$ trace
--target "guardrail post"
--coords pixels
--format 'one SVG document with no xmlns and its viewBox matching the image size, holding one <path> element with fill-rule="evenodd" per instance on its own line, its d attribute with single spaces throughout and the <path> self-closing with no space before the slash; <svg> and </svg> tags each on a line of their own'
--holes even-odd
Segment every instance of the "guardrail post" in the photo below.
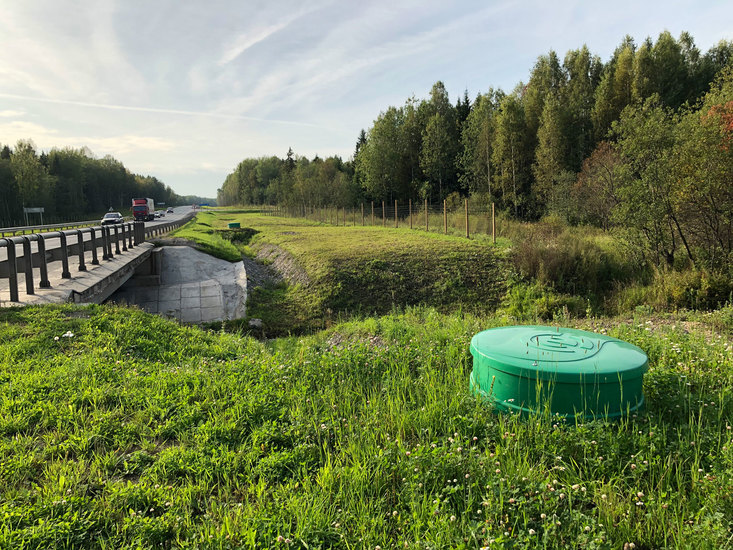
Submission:
<svg viewBox="0 0 733 550">
<path fill-rule="evenodd" d="M 99 265 L 99 262 L 97 252 L 97 245 L 98 247 L 96 236 L 96 232 L 94 228 L 90 228 L 91 239 L 92 259 L 92 265 Z"/>
<path fill-rule="evenodd" d="M 127 246 L 127 242 L 125 229 L 125 225 L 124 223 L 120 225 L 121 236 L 122 244 L 122 248 L 123 252 L 128 250 Z"/>
<path fill-rule="evenodd" d="M 127 223 L 128 242 L 128 247 L 130 248 L 134 248 L 133 239 L 133 224 L 129 223 Z"/>
<path fill-rule="evenodd" d="M 62 278 L 72 278 L 69 270 L 67 241 L 65 233 L 59 231 L 61 245 L 62 267 Z"/>
<path fill-rule="evenodd" d="M 50 288 L 51 284 L 48 278 L 47 263 L 45 248 L 45 240 L 42 234 L 35 234 L 38 238 L 38 251 L 40 259 L 40 263 L 39 267 L 40 271 L 40 277 L 39 288 Z"/>
<path fill-rule="evenodd" d="M 112 245 L 112 234 L 111 230 L 109 226 L 106 226 L 105 229 L 107 250 L 107 255 L 109 260 L 113 259 L 114 255 L 113 256 Z"/>
<path fill-rule="evenodd" d="M 121 254 L 119 243 L 119 229 L 117 225 L 114 225 L 113 229 L 114 229 L 115 252 L 116 256 L 117 255 Z"/>
<path fill-rule="evenodd" d="M 29 296 L 34 294 L 33 274 L 32 256 L 30 239 L 26 236 L 22 236 L 23 242 L 24 269 L 25 275 L 26 292 Z"/>
<path fill-rule="evenodd" d="M 78 254 L 79 261 L 79 265 L 78 270 L 82 272 L 88 270 L 85 264 L 84 249 L 84 245 L 83 234 L 81 230 L 77 228 L 77 237 L 79 249 Z"/>
<path fill-rule="evenodd" d="M 143 222 L 134 222 L 134 229 L 135 245 L 139 245 L 143 243 L 145 239 L 144 234 L 144 226 Z"/>
<path fill-rule="evenodd" d="M 11 238 L 5 238 L 8 259 L 9 273 L 9 278 L 10 300 L 15 302 L 19 302 L 17 271 L 15 244 Z"/>
<path fill-rule="evenodd" d="M 104 225 L 100 229 L 102 244 L 102 248 L 103 252 L 102 259 L 105 260 L 109 260 L 110 256 L 108 252 L 108 236 Z"/>
</svg>

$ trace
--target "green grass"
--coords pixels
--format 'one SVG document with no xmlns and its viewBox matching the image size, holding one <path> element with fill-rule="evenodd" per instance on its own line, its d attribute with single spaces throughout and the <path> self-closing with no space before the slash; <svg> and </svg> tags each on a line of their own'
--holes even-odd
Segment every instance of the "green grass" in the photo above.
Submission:
<svg viewBox="0 0 733 550">
<path fill-rule="evenodd" d="M 229 261 L 236 262 L 241 260 L 242 254 L 235 244 L 223 237 L 220 231 L 213 229 L 211 225 L 217 220 L 216 213 L 207 211 L 198 213 L 196 218 L 195 218 L 182 227 L 172 232 L 169 236 L 173 236 L 190 240 L 196 244 L 196 248 L 215 257 Z"/>
<path fill-rule="evenodd" d="M 568 306 L 586 307 L 587 299 L 560 295 L 509 277 L 508 244 L 393 228 L 330 227 L 307 221 L 260 216 L 247 211 L 204 211 L 180 232 L 214 254 L 234 260 L 278 247 L 308 279 L 257 289 L 249 299 L 249 315 L 264 319 L 265 336 L 293 333 L 299 335 L 260 341 L 237 332 L 245 322 L 225 322 L 216 331 L 180 325 L 135 309 L 107 306 L 50 306 L 0 310 L 0 548 L 588 548 L 733 548 L 733 318 L 730 305 L 708 312 L 655 313 L 647 305 L 624 317 L 575 319 Z M 565 422 L 548 415 L 525 418 L 496 412 L 469 393 L 470 338 L 482 329 L 553 314 L 561 324 L 616 336 L 643 348 L 651 362 L 643 383 L 647 410 L 619 421 Z M 233 220 L 242 223 L 241 231 L 226 228 Z"/>
<path fill-rule="evenodd" d="M 644 380 L 647 412 L 615 423 L 596 421 L 570 425 L 547 417 L 522 418 L 495 414 L 467 392 L 471 361 L 467 346 L 473 333 L 503 322 L 500 318 L 447 314 L 426 307 L 336 324 L 331 329 L 306 337 L 277 339 L 266 344 L 247 337 L 186 327 L 136 310 L 104 306 L 49 306 L 0 310 L 0 548 L 484 548 L 621 548 L 632 541 L 636 548 L 730 548 L 733 511 L 733 355 L 730 342 L 701 321 L 639 316 L 624 324 L 611 320 L 585 320 L 578 328 L 607 332 L 640 346 L 650 356 L 650 369 Z"/>
<path fill-rule="evenodd" d="M 252 239 L 236 245 L 241 254 L 252 256 L 265 247 L 277 247 L 289 256 L 298 270 L 307 275 L 307 281 L 286 285 L 273 285 L 255 290 L 248 299 L 248 316 L 264 320 L 266 333 L 271 336 L 305 332 L 327 327 L 337 319 L 353 315 L 361 316 L 387 313 L 397 306 L 428 305 L 444 311 L 459 309 L 474 313 L 484 313 L 495 310 L 504 294 L 507 275 L 506 242 L 493 247 L 485 237 L 469 240 L 464 237 L 426 232 L 418 229 L 323 225 L 309 220 L 252 214 L 245 211 L 221 210 L 203 215 L 174 235 L 201 240 L 226 235 L 228 222 L 237 221 Z"/>
</svg>

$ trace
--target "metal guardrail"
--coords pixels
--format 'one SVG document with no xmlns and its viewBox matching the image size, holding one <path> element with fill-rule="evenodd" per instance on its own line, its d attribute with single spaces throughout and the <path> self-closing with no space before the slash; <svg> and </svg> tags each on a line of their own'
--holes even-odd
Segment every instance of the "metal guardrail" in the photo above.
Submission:
<svg viewBox="0 0 733 550">
<path fill-rule="evenodd" d="M 0 228 L 0 237 L 4 237 L 7 235 L 15 235 L 29 233 L 36 233 L 40 231 L 46 232 L 48 231 L 70 229 L 81 227 L 97 226 L 100 225 L 100 219 L 87 221 L 69 222 L 57 224 L 26 226 L 21 226 Z"/>
<path fill-rule="evenodd" d="M 102 251 L 101 260 L 108 260 L 144 242 L 149 238 L 166 233 L 188 222 L 196 213 L 191 213 L 176 221 L 160 223 L 146 227 L 144 222 L 133 222 L 63 231 L 52 231 L 27 235 L 0 238 L 0 249 L 5 248 L 7 255 L 5 260 L 0 261 L 0 278 L 10 279 L 10 301 L 19 302 L 18 283 L 18 274 L 22 272 L 25 276 L 26 295 L 35 295 L 34 267 L 39 270 L 38 288 L 47 288 L 51 286 L 48 277 L 48 263 L 61 261 L 62 265 L 62 278 L 67 279 L 71 278 L 69 259 L 75 255 L 78 259 L 78 271 L 87 271 L 85 260 L 85 252 L 92 252 L 91 264 L 96 265 L 100 264 L 98 250 Z M 50 239 L 61 239 L 59 248 L 46 249 L 46 241 Z M 67 238 L 70 234 L 76 237 L 76 243 L 69 244 Z M 32 241 L 37 243 L 37 251 L 33 252 L 31 246 Z M 89 239 L 84 238 L 89 234 Z"/>
</svg>

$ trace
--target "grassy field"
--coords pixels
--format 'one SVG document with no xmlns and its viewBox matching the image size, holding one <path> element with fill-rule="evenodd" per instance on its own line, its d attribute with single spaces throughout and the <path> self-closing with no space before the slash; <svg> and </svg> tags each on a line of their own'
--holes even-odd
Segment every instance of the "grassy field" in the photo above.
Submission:
<svg viewBox="0 0 733 550">
<path fill-rule="evenodd" d="M 507 242 L 503 241 L 491 247 L 486 239 L 472 240 L 416 230 L 375 227 L 337 227 L 300 219 L 262 216 L 248 211 L 225 210 L 200 214 L 198 218 L 173 234 L 199 242 L 206 252 L 224 240 L 227 251 L 238 249 L 240 255 L 256 256 L 258 251 L 275 249 L 292 260 L 291 270 L 299 281 L 292 284 L 275 284 L 256 289 L 248 299 L 248 316 L 263 319 L 267 335 L 284 335 L 325 328 L 342 316 L 384 314 L 396 307 L 430 305 L 446 312 L 458 309 L 474 313 L 485 313 L 495 310 L 505 292 L 507 264 L 505 257 Z M 227 231 L 227 224 L 239 222 L 247 238 L 231 243 L 226 238 L 236 238 L 237 232 Z"/>
<path fill-rule="evenodd" d="M 646 414 L 615 423 L 597 421 L 570 425 L 554 419 L 496 415 L 466 392 L 471 364 L 467 343 L 475 332 L 502 321 L 421 309 L 337 325 L 310 337 L 278 339 L 265 344 L 248 337 L 181 326 L 134 309 L 63 306 L 0 311 L 0 359 L 3 390 L 0 406 L 0 548 L 235 548 L 239 547 L 322 548 L 621 548 L 632 542 L 636 548 L 729 548 L 733 514 L 732 343 L 714 333 L 714 322 L 637 318 L 626 324 L 587 320 L 581 327 L 621 337 L 647 350 L 652 364 L 644 384 L 648 407 Z"/>
<path fill-rule="evenodd" d="M 479 330 L 515 322 L 508 316 L 457 299 L 440 308 L 399 304 L 418 289 L 415 281 L 394 282 L 394 298 L 375 298 L 380 279 L 366 270 L 363 283 L 356 266 L 378 255 L 391 270 L 408 261 L 419 267 L 449 265 L 456 246 L 452 238 L 374 228 L 353 245 L 354 236 L 341 229 L 231 213 L 198 215 L 209 227 L 187 227 L 190 236 L 218 249 L 223 242 L 252 257 L 269 245 L 288 252 L 311 282 L 268 290 L 306 303 L 307 288 L 317 294 L 306 322 L 323 315 L 324 330 L 304 330 L 304 320 L 288 321 L 286 312 L 273 314 L 272 321 L 303 329 L 299 335 L 261 341 L 235 331 L 235 322 L 210 330 L 178 324 L 140 311 L 110 306 L 50 306 L 0 310 L 0 548 L 423 548 L 585 548 L 590 549 L 733 548 L 733 306 L 708 313 L 682 312 L 659 315 L 642 309 L 621 318 L 562 319 L 563 325 L 615 335 L 644 349 L 651 364 L 644 381 L 647 410 L 621 421 L 566 422 L 550 416 L 524 418 L 495 412 L 468 392 L 471 337 Z M 357 289 L 343 289 L 335 296 L 319 291 L 348 267 Z M 491 277 L 501 275 L 504 245 L 480 258 L 500 265 Z M 346 315 L 360 297 L 379 314 Z M 212 232 L 235 218 L 253 231 Z M 340 317 L 323 309 L 332 304 L 345 304 Z M 482 243 L 463 241 L 471 252 Z"/>
</svg>

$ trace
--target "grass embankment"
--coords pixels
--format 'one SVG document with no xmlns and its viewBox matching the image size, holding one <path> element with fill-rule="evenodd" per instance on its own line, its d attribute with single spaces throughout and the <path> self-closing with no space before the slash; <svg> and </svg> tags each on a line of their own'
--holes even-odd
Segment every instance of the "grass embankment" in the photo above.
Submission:
<svg viewBox="0 0 733 550">
<path fill-rule="evenodd" d="M 305 275 L 300 282 L 273 284 L 255 289 L 248 298 L 248 316 L 263 319 L 266 333 L 271 336 L 324 328 L 343 315 L 383 314 L 395 308 L 416 305 L 430 305 L 445 311 L 461 310 L 474 313 L 488 313 L 498 306 L 505 291 L 506 270 L 505 245 L 491 246 L 487 239 L 469 240 L 456 236 L 448 236 L 416 230 L 375 227 L 332 226 L 301 219 L 262 216 L 235 209 L 203 213 L 173 235 L 189 238 L 209 248 L 222 245 L 221 250 L 238 250 L 239 255 L 255 256 L 264 252 L 269 262 L 281 252 L 293 260 L 291 268 Z M 242 231 L 229 231 L 226 226 L 232 222 L 240 223 Z"/>
<path fill-rule="evenodd" d="M 467 393 L 471 335 L 500 321 L 420 309 L 339 325 L 313 336 L 262 343 L 250 338 L 186 327 L 131 308 L 48 306 L 0 311 L 0 548 L 377 548 L 621 548 L 633 542 L 636 548 L 730 548 L 733 511 L 733 355 L 730 342 L 711 333 L 711 326 L 670 317 L 664 323 L 641 317 L 628 324 L 608 328 L 608 333 L 638 345 L 649 354 L 651 366 L 644 383 L 648 412 L 613 424 L 597 421 L 570 426 L 552 419 L 495 415 Z M 713 319 L 730 331 L 730 311 Z M 589 321 L 580 328 L 607 330 L 599 321 Z"/>
<path fill-rule="evenodd" d="M 232 262 L 241 261 L 241 253 L 233 243 L 222 236 L 221 231 L 211 228 L 217 221 L 217 214 L 210 211 L 199 212 L 195 218 L 182 227 L 172 232 L 169 236 L 173 236 L 186 239 L 193 242 L 199 250 L 218 258 Z"/>
</svg>

